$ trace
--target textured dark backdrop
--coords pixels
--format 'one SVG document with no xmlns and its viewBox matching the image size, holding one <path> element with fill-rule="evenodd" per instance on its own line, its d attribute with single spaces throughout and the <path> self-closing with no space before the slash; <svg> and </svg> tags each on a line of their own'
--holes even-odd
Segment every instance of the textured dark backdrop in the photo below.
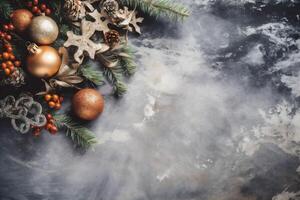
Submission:
<svg viewBox="0 0 300 200">
<path fill-rule="evenodd" d="M 236 0 L 182 0 L 191 10 L 191 17 L 183 23 L 171 24 L 163 20 L 151 24 L 152 19 L 147 19 L 142 27 L 143 35 L 139 37 L 132 36 L 131 42 L 135 48 L 139 69 L 135 76 L 129 81 L 129 91 L 123 99 L 117 100 L 110 97 L 107 87 L 99 89 L 106 94 L 106 108 L 102 117 L 90 125 L 101 142 L 94 149 L 84 153 L 77 151 L 63 134 L 53 136 L 46 134 L 39 138 L 17 134 L 8 126 L 6 121 L 1 121 L 0 136 L 1 145 L 0 158 L 0 200 L 7 200 L 153 200 L 271 200 L 294 200 L 300 198 L 299 160 L 300 150 L 300 119 L 299 104 L 300 88 L 299 66 L 300 60 L 299 19 L 300 5 L 298 1 L 276 0 L 272 1 Z"/>
</svg>

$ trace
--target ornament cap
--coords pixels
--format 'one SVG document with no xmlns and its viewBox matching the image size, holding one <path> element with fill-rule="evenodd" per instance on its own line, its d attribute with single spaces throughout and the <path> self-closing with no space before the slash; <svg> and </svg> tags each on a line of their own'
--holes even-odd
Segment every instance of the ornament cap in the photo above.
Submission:
<svg viewBox="0 0 300 200">
<path fill-rule="evenodd" d="M 28 42 L 26 45 L 27 46 L 27 50 L 32 54 L 34 54 L 38 53 L 38 52 L 40 49 L 37 44 Z"/>
</svg>

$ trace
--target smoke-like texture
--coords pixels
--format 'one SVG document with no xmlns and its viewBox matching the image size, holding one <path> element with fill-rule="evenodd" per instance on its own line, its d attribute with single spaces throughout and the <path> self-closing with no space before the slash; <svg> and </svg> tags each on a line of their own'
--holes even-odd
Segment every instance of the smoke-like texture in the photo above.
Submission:
<svg viewBox="0 0 300 200">
<path fill-rule="evenodd" d="M 295 22 L 297 17 L 293 11 L 300 6 L 296 1 L 272 1 L 236 0 L 228 1 L 204 0 L 181 1 L 191 9 L 191 17 L 183 23 L 170 24 L 162 20 L 158 23 L 152 24 L 148 23 L 143 27 L 144 35 L 131 40 L 136 52 L 139 68 L 135 76 L 128 81 L 129 89 L 124 98 L 117 100 L 106 94 L 106 106 L 103 115 L 91 126 L 100 141 L 95 148 L 84 153 L 77 152 L 62 134 L 55 137 L 44 135 L 38 140 L 17 135 L 1 125 L 1 166 L 0 199 L 33 200 L 37 199 L 86 200 L 222 200 L 282 200 L 299 199 L 300 187 L 299 173 L 300 165 L 300 112 L 298 108 L 299 82 L 299 27 Z M 276 12 L 279 7 L 287 12 Z"/>
</svg>

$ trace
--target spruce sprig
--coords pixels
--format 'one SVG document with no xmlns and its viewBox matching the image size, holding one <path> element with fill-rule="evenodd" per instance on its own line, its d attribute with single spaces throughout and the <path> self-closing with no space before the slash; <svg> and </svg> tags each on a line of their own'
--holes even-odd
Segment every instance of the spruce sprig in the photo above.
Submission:
<svg viewBox="0 0 300 200">
<path fill-rule="evenodd" d="M 75 143 L 76 144 L 81 147 L 87 148 L 97 143 L 97 139 L 92 132 L 88 129 L 74 122 L 69 116 L 65 115 L 61 114 L 63 115 L 57 115 L 53 116 L 55 121 L 55 125 L 59 128 L 65 128 L 66 130 L 66 135 L 72 139 Z"/>
<path fill-rule="evenodd" d="M 141 10 L 145 13 L 157 18 L 160 17 L 167 17 L 172 20 L 174 21 L 178 21 L 179 19 L 183 20 L 185 18 L 189 16 L 189 12 L 187 8 L 180 4 L 175 3 L 171 0 L 121 0 L 122 3 L 131 7 L 136 7 Z"/>
<path fill-rule="evenodd" d="M 134 62 L 133 55 L 134 57 L 133 52 L 130 46 L 128 45 L 124 45 L 121 50 L 121 54 L 119 54 L 119 63 L 125 76 L 130 76 L 134 74 L 136 70 L 136 63 Z"/>
<path fill-rule="evenodd" d="M 110 67 L 104 67 L 103 70 L 103 74 L 112 86 L 113 86 L 114 94 L 118 97 L 122 96 L 127 90 L 127 88 L 125 84 L 123 83 L 122 79 L 122 75 L 119 71 L 119 68 L 117 67 L 108 68 Z"/>
<path fill-rule="evenodd" d="M 82 67 L 81 65 L 80 71 L 81 75 L 85 78 L 92 83 L 97 86 L 103 85 L 104 83 L 103 78 L 104 80 L 104 78 L 101 72 L 97 70 L 92 68 L 91 66 L 87 65 L 83 65 Z"/>
<path fill-rule="evenodd" d="M 8 20 L 10 15 L 13 10 L 12 6 L 11 5 L 8 1 L 4 0 L 0 1 L 0 16 L 4 18 L 1 21 L 4 19 L 4 20 Z"/>
</svg>

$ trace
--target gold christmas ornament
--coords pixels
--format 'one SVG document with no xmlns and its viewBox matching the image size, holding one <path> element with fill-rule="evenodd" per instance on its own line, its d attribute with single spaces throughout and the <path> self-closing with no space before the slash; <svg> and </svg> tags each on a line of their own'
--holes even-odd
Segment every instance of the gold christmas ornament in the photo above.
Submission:
<svg viewBox="0 0 300 200">
<path fill-rule="evenodd" d="M 33 42 L 34 42 L 40 45 L 47 45 L 51 44 L 57 39 L 59 32 L 58 26 L 57 25 L 55 21 L 49 17 L 45 16 L 40 16 L 33 18 L 33 19 L 29 27 L 29 34 Z"/>
<path fill-rule="evenodd" d="M 19 9 L 14 11 L 13 11 L 10 17 L 11 17 L 12 24 L 14 25 L 16 31 L 20 33 L 23 33 L 29 26 L 32 20 L 33 16 L 33 14 L 29 11 L 25 9 Z"/>
<path fill-rule="evenodd" d="M 103 111 L 104 107 L 104 100 L 102 95 L 98 91 L 94 89 L 87 88 L 79 91 L 74 95 L 72 102 L 72 106 L 74 114 L 79 118 L 83 120 L 88 120 L 88 121 L 96 119 Z"/>
<path fill-rule="evenodd" d="M 30 73 L 35 76 L 39 78 L 47 78 L 51 77 L 57 73 L 61 65 L 61 58 L 57 50 L 49 46 L 38 46 L 35 44 L 30 44 L 28 47 L 30 54 L 27 58 L 27 68 Z"/>
</svg>

